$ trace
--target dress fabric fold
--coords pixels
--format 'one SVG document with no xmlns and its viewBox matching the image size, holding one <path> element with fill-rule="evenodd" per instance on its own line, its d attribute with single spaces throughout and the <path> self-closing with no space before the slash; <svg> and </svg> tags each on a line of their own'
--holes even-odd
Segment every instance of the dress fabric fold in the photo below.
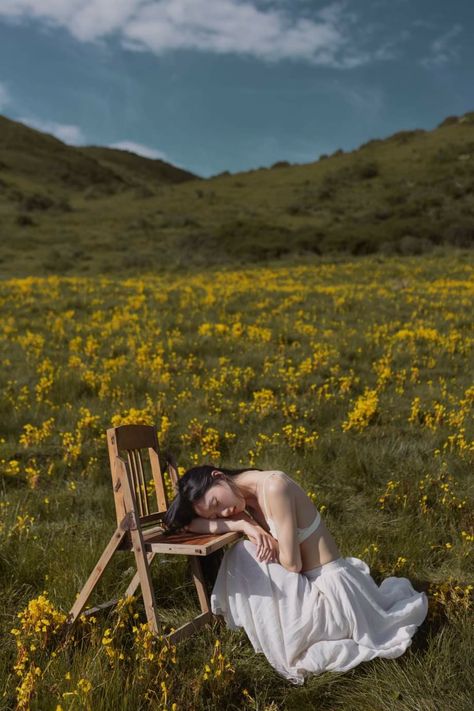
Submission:
<svg viewBox="0 0 474 711">
<path fill-rule="evenodd" d="M 319 674 L 325 671 L 347 671 L 364 661 L 378 657 L 395 658 L 403 654 L 409 645 L 416 630 L 425 619 L 428 609 L 428 600 L 425 592 L 417 592 L 407 578 L 390 576 L 377 585 L 371 576 L 369 566 L 357 557 L 342 557 L 302 573 L 290 572 L 278 563 L 266 563 L 256 560 L 256 545 L 248 540 L 240 540 L 225 551 L 211 595 L 212 613 L 222 615 L 229 629 L 244 629 L 256 653 L 263 653 L 277 672 L 294 684 L 301 685 L 309 674 Z"/>
</svg>

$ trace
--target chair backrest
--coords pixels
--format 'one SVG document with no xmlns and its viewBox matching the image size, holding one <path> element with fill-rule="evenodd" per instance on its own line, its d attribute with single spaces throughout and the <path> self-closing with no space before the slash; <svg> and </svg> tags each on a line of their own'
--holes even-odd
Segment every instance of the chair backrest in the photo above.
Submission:
<svg viewBox="0 0 474 711">
<path fill-rule="evenodd" d="M 163 455 L 160 451 L 156 427 L 152 426 L 135 424 L 128 424 L 107 429 L 107 441 L 117 520 L 118 525 L 129 512 L 125 503 L 122 489 L 116 477 L 116 461 L 118 456 L 124 462 L 128 471 L 133 497 L 136 504 L 136 514 L 139 518 L 141 524 L 152 523 L 161 519 L 168 508 L 170 503 L 165 484 L 164 475 L 167 469 L 174 495 L 178 490 L 178 472 L 170 454 Z M 154 486 L 155 498 L 155 508 L 153 506 L 147 485 L 150 480 L 147 463 L 150 465 Z M 142 450 L 147 450 L 148 457 L 143 457 Z"/>
</svg>

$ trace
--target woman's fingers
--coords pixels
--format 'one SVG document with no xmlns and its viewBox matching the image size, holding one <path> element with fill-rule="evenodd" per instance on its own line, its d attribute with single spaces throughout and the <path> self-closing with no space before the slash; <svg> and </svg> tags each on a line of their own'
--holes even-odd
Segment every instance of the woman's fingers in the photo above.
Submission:
<svg viewBox="0 0 474 711">
<path fill-rule="evenodd" d="M 256 558 L 260 561 L 266 561 L 275 559 L 275 544 L 274 540 L 267 532 L 263 530 L 257 534 L 253 540 L 255 544 L 256 548 Z"/>
<path fill-rule="evenodd" d="M 273 550 L 271 546 L 266 546 L 258 549 L 257 553 L 257 557 L 262 561 L 266 561 L 272 558 L 273 556 Z"/>
</svg>

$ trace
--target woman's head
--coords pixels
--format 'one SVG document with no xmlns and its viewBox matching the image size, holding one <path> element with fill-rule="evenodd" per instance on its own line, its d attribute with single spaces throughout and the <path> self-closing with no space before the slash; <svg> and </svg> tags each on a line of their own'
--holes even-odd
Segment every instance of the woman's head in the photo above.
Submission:
<svg viewBox="0 0 474 711">
<path fill-rule="evenodd" d="M 233 479 L 235 475 L 248 470 L 248 468 L 238 469 L 231 469 L 207 465 L 200 465 L 187 470 L 178 482 L 179 492 L 170 505 L 162 521 L 170 533 L 188 524 L 194 517 L 213 518 L 226 517 L 245 511 L 245 499 Z"/>
</svg>

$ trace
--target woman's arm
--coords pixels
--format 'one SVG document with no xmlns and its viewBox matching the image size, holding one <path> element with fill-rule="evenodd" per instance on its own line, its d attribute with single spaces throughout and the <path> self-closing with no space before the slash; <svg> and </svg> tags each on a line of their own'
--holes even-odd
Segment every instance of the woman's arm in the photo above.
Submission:
<svg viewBox="0 0 474 711">
<path fill-rule="evenodd" d="M 196 533 L 225 533 L 231 531 L 247 533 L 249 526 L 259 526 L 250 516 L 245 513 L 240 513 L 233 516 L 223 518 L 211 519 L 200 517 L 196 517 L 185 527 L 185 530 Z"/>
<path fill-rule="evenodd" d="M 280 564 L 291 572 L 300 572 L 302 568 L 302 561 L 299 541 L 297 535 L 297 526 L 295 504 L 293 497 L 288 494 L 287 483 L 281 480 L 279 481 L 270 482 L 271 502 L 271 510 L 272 518 L 275 524 L 278 543 L 278 555 Z"/>
</svg>

